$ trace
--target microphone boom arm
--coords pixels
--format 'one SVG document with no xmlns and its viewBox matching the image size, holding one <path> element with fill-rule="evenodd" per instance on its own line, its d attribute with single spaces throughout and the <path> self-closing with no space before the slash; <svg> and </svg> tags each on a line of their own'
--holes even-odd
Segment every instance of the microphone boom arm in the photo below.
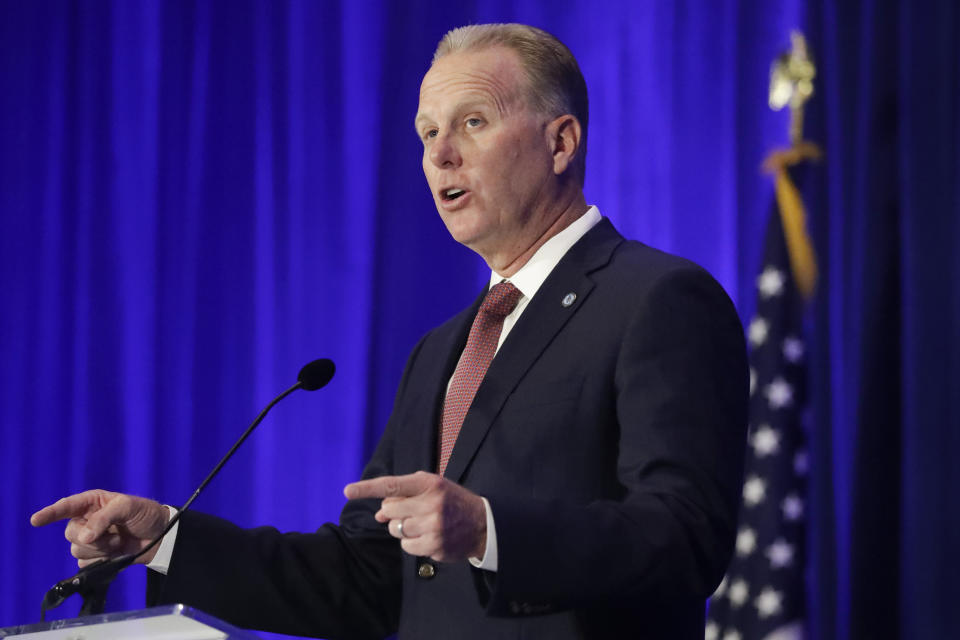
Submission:
<svg viewBox="0 0 960 640">
<path fill-rule="evenodd" d="M 129 566 L 160 543 L 200 494 L 276 404 L 300 388 L 311 391 L 321 388 L 332 379 L 335 369 L 333 362 L 327 359 L 319 359 L 306 364 L 299 373 L 297 382 L 274 398 L 259 414 L 212 470 L 178 511 L 169 521 L 161 533 L 139 552 L 102 560 L 82 568 L 73 576 L 57 583 L 45 594 L 41 607 L 41 621 L 45 621 L 47 611 L 58 607 L 68 598 L 78 592 L 84 601 L 79 615 L 95 615 L 103 612 L 108 588 L 119 572 Z"/>
</svg>

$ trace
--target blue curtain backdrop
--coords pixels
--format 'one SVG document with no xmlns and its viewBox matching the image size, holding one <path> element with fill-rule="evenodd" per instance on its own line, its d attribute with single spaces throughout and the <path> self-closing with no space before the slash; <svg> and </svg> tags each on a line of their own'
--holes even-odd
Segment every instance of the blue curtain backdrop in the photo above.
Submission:
<svg viewBox="0 0 960 640">
<path fill-rule="evenodd" d="M 753 310 L 753 283 L 772 189 L 758 168 L 765 152 L 786 142 L 786 115 L 766 108 L 768 64 L 787 45 L 790 28 L 805 28 L 821 69 L 806 131 L 828 154 L 804 185 L 823 278 L 808 319 L 812 345 L 809 625 L 814 638 L 949 637 L 954 628 L 960 561 L 960 408 L 960 253 L 960 12 L 954 3 L 722 0 L 658 1 L 318 2 L 28 2 L 0 0 L 0 511 L 0 626 L 36 621 L 45 588 L 74 571 L 59 527 L 31 530 L 28 514 L 64 494 L 95 487 L 125 490 L 179 505 L 269 397 L 289 385 L 302 363 L 324 355 L 338 362 L 338 375 L 326 390 L 282 403 L 196 505 L 244 524 L 308 530 L 339 515 L 342 485 L 357 477 L 384 424 L 407 351 L 421 334 L 472 300 L 487 275 L 482 261 L 446 236 L 419 168 L 420 146 L 412 127 L 420 78 L 443 31 L 467 22 L 520 21 L 542 26 L 561 37 L 579 58 L 590 88 L 591 115 L 586 194 L 627 235 L 694 259 L 716 274 L 747 319 Z M 142 606 L 143 570 L 133 569 L 111 591 L 111 610 Z"/>
</svg>

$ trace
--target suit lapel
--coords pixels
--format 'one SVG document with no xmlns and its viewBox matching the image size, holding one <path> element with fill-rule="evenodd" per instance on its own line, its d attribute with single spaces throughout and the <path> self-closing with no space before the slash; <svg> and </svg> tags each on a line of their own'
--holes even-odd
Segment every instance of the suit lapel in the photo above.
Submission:
<svg viewBox="0 0 960 640">
<path fill-rule="evenodd" d="M 494 358 L 466 416 L 453 450 L 444 475 L 451 480 L 459 481 L 500 411 L 507 398 L 539 356 L 585 302 L 594 286 L 589 274 L 608 263 L 614 249 L 623 239 L 608 220 L 603 219 L 571 248 L 554 269 L 532 299 Z M 447 379 L 452 372 L 462 349 L 455 351 Z"/>
</svg>

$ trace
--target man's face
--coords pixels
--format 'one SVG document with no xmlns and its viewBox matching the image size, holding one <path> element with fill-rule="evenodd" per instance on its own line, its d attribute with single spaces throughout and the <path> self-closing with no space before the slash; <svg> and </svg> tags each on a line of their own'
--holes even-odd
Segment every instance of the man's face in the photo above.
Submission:
<svg viewBox="0 0 960 640">
<path fill-rule="evenodd" d="M 414 126 L 424 145 L 423 169 L 440 215 L 454 239 L 476 251 L 493 266 L 508 263 L 525 251 L 546 227 L 554 176 L 552 154 L 547 133 L 547 117 L 532 111 L 524 97 L 525 77 L 516 55 L 507 48 L 498 47 L 447 55 L 436 62 L 426 74 L 421 85 L 419 109 Z"/>
</svg>

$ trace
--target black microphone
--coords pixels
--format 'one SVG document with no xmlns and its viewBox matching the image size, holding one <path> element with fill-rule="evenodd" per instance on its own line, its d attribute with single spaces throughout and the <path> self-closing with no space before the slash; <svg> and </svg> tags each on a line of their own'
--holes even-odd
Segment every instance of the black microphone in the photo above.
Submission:
<svg viewBox="0 0 960 640">
<path fill-rule="evenodd" d="M 45 595 L 41 608 L 41 621 L 45 621 L 46 611 L 57 607 L 75 593 L 80 593 L 84 601 L 79 615 L 95 615 L 103 612 L 108 587 L 118 573 L 157 545 L 179 520 L 183 513 L 188 510 L 194 501 L 264 418 L 273 406 L 298 389 L 313 391 L 326 386 L 334 376 L 335 366 L 330 359 L 317 359 L 304 366 L 298 374 L 297 382 L 274 398 L 259 414 L 169 522 L 161 534 L 139 552 L 101 560 L 83 568 L 76 574 L 55 584 Z"/>
<path fill-rule="evenodd" d="M 330 382 L 335 372 L 335 365 L 330 359 L 319 359 L 311 362 L 304 366 L 298 374 L 297 379 L 303 389 L 307 391 L 312 391 L 320 389 Z"/>
</svg>

